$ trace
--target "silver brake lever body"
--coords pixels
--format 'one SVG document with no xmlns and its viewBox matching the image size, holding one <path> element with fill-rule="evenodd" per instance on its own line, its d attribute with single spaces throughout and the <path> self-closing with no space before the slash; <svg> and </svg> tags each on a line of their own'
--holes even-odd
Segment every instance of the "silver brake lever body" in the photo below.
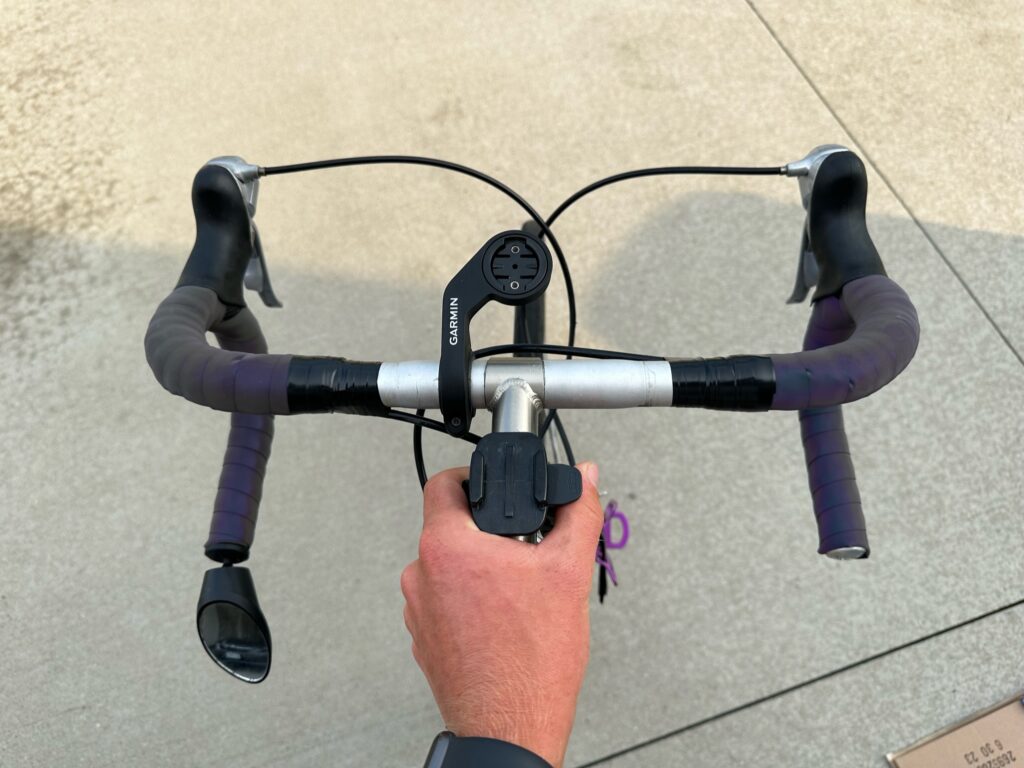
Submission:
<svg viewBox="0 0 1024 768">
<path fill-rule="evenodd" d="M 845 146 L 830 144 L 816 147 L 806 156 L 800 160 L 786 165 L 782 168 L 786 176 L 798 178 L 802 205 L 805 211 L 805 218 L 799 252 L 796 276 L 793 290 L 787 302 L 791 304 L 800 303 L 805 299 L 811 288 L 817 284 L 819 273 L 817 262 L 814 255 L 813 245 L 810 241 L 809 224 L 809 210 L 813 187 L 817 172 L 825 158 L 832 154 L 849 151 Z"/>
<path fill-rule="evenodd" d="M 223 167 L 230 172 L 238 185 L 249 214 L 252 251 L 246 270 L 243 283 L 246 288 L 257 292 L 264 304 L 269 307 L 278 308 L 283 306 L 276 296 L 272 288 L 259 233 L 254 221 L 258 197 L 259 187 L 260 167 L 246 162 L 243 158 L 236 156 L 222 156 L 210 160 L 208 164 Z"/>
</svg>

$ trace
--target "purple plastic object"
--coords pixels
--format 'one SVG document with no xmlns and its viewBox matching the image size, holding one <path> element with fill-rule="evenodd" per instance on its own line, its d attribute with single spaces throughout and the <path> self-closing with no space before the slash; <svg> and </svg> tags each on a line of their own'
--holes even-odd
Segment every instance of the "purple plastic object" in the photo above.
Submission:
<svg viewBox="0 0 1024 768">
<path fill-rule="evenodd" d="M 617 578 L 611 558 L 606 551 L 610 549 L 623 549 L 628 542 L 630 529 L 627 516 L 619 510 L 616 502 L 612 499 L 606 507 L 604 513 L 604 522 L 602 532 L 604 540 L 604 555 L 599 544 L 596 552 L 595 561 L 608 574 L 614 585 L 618 585 Z M 616 518 L 620 521 L 622 534 L 617 541 L 613 536 L 613 522 Z"/>
<path fill-rule="evenodd" d="M 630 531 L 628 518 L 619 508 L 616 501 L 612 500 L 606 507 L 604 513 L 604 517 L 603 532 L 606 548 L 611 549 L 621 549 L 625 547 L 628 542 Z M 613 521 L 617 519 L 620 523 L 622 535 L 617 541 L 613 536 Z"/>
</svg>

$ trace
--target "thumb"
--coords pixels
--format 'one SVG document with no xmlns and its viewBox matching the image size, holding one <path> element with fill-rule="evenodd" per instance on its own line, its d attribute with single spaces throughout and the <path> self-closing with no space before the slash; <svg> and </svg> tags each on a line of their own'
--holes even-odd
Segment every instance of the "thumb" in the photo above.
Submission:
<svg viewBox="0 0 1024 768">
<path fill-rule="evenodd" d="M 597 464 L 590 462 L 584 462 L 576 466 L 583 478 L 583 488 L 581 497 L 576 501 L 561 507 L 557 510 L 553 529 L 545 538 L 543 544 L 550 542 L 553 546 L 571 550 L 573 556 L 593 560 L 603 525 L 604 517 L 598 494 L 597 485 L 599 474 Z"/>
</svg>

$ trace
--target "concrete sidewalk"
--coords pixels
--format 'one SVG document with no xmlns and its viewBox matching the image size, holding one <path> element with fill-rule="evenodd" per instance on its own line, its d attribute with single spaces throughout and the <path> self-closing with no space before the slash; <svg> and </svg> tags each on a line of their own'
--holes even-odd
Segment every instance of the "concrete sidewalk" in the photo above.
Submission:
<svg viewBox="0 0 1024 768">
<path fill-rule="evenodd" d="M 1023 688 L 1021 514 L 1024 425 L 1013 404 L 1023 395 L 1024 177 L 1024 21 L 1019 3 L 669 3 L 370 3 L 128 4 L 108 9 L 9 0 L 0 15 L 0 345 L 9 363 L 0 369 L 0 531 L 0 766 L 420 765 L 441 720 L 408 648 L 397 576 L 417 550 L 419 499 L 406 426 L 348 417 L 279 419 L 252 567 L 275 638 L 274 672 L 263 686 L 242 686 L 207 661 L 192 627 L 206 530 L 228 422 L 161 391 L 144 362 L 141 337 L 155 305 L 173 285 L 192 243 L 191 177 L 208 157 L 233 153 L 266 165 L 345 155 L 396 153 L 439 156 L 492 172 L 546 212 L 584 183 L 627 168 L 680 163 L 780 165 L 830 141 L 855 148 L 870 168 L 869 228 L 889 271 L 915 300 L 923 327 L 919 355 L 899 381 L 845 413 L 875 551 L 868 562 L 837 563 L 819 558 L 795 414 L 582 412 L 566 416 L 577 454 L 601 463 L 603 487 L 630 513 L 634 537 L 615 563 L 623 582 L 593 614 L 592 660 L 566 765 L 711 765 L 884 766 L 883 754 Z M 557 225 L 578 289 L 581 344 L 685 356 L 793 350 L 802 338 L 808 307 L 787 306 L 803 215 L 793 180 L 691 177 L 641 180 L 596 193 Z M 391 360 L 436 357 L 436 298 L 450 276 L 488 236 L 523 219 L 501 196 L 471 180 L 423 168 L 375 167 L 265 180 L 258 219 L 282 311 L 255 308 L 273 350 Z M 509 340 L 510 313 L 487 309 L 473 325 L 477 345 Z M 428 437 L 430 468 L 466 463 L 463 447 Z M 566 310 L 557 275 L 548 294 L 553 339 L 562 341 Z"/>
</svg>

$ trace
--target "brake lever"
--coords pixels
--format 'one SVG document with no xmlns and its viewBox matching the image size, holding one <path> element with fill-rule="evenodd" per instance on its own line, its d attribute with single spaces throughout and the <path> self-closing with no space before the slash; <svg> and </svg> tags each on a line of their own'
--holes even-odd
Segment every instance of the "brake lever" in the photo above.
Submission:
<svg viewBox="0 0 1024 768">
<path fill-rule="evenodd" d="M 805 222 L 801 242 L 794 288 L 790 296 L 787 300 L 787 304 L 801 304 L 807 296 L 811 288 L 817 284 L 819 273 L 816 259 L 813 251 L 810 246 L 806 219 Z"/>
<path fill-rule="evenodd" d="M 246 267 L 243 281 L 245 288 L 256 291 L 266 307 L 279 308 L 283 306 L 272 289 L 259 233 L 254 220 L 256 211 L 259 188 L 260 166 L 248 163 L 240 156 L 222 156 L 211 159 L 208 164 L 223 167 L 230 172 L 239 188 L 249 214 L 250 236 L 252 252 Z"/>
<path fill-rule="evenodd" d="M 248 263 L 244 277 L 244 283 L 245 287 L 258 293 L 265 306 L 273 308 L 280 308 L 284 306 L 276 296 L 272 288 L 258 229 L 253 222 L 252 226 L 253 234 L 253 254 Z"/>
<path fill-rule="evenodd" d="M 798 304 L 803 302 L 812 288 L 818 283 L 819 269 L 810 238 L 809 211 L 812 191 L 817 172 L 825 158 L 833 153 L 849 151 L 845 146 L 830 144 L 817 147 L 801 160 L 787 164 L 783 169 L 786 176 L 798 178 L 801 200 L 805 213 L 795 281 L 793 291 L 787 300 L 787 304 Z"/>
</svg>

